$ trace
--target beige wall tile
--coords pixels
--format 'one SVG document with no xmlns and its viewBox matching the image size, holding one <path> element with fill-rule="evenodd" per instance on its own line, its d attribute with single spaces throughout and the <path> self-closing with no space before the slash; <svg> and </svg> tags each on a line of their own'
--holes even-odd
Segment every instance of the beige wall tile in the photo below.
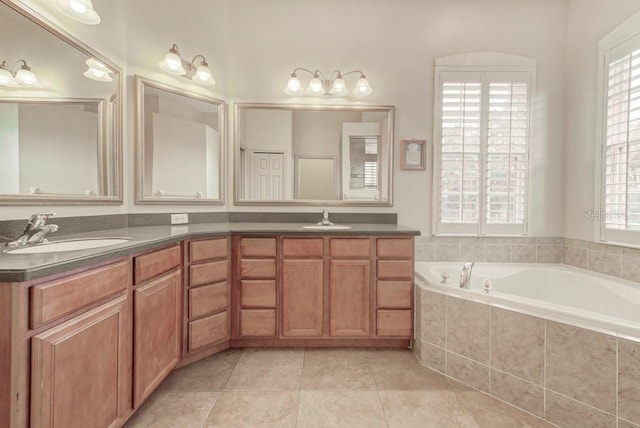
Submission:
<svg viewBox="0 0 640 428">
<path fill-rule="evenodd" d="M 510 403 L 535 415 L 544 418 L 544 389 L 542 386 L 533 384 L 513 376 L 492 369 L 491 374 L 491 394 L 498 398 Z"/>
<path fill-rule="evenodd" d="M 507 310 L 493 307 L 491 311 L 491 366 L 500 370 L 541 385 L 543 384 L 544 376 L 545 325 L 543 319 Z"/>
<path fill-rule="evenodd" d="M 511 261 L 515 263 L 535 263 L 537 258 L 536 253 L 536 245 L 513 245 L 511 249 Z"/>
<path fill-rule="evenodd" d="M 511 239 L 511 244 L 515 246 L 526 245 L 533 245 L 535 246 L 537 238 L 533 237 L 514 237 L 512 238 Z"/>
<path fill-rule="evenodd" d="M 463 243 L 461 245 L 460 256 L 460 260 L 463 261 L 484 262 L 486 259 L 486 247 L 484 243 L 478 244 Z"/>
<path fill-rule="evenodd" d="M 563 427 L 596 428 L 616 428 L 616 418 L 612 415 L 583 404 L 579 402 L 547 390 L 546 395 L 546 419 L 551 422 Z"/>
<path fill-rule="evenodd" d="M 556 246 L 560 247 L 562 244 L 562 238 L 556 237 L 537 237 L 536 240 L 536 244 L 539 246 Z"/>
<path fill-rule="evenodd" d="M 435 261 L 435 244 L 421 244 L 415 243 L 415 261 Z"/>
<path fill-rule="evenodd" d="M 486 261 L 490 262 L 511 263 L 511 248 L 510 244 L 491 244 L 487 243 L 486 248 Z"/>
<path fill-rule="evenodd" d="M 618 341 L 618 416 L 640 425 L 640 342 L 633 342 L 628 340 L 620 339 Z"/>
<path fill-rule="evenodd" d="M 613 245 L 606 244 L 589 241 L 587 245 L 589 252 L 593 251 L 615 255 L 621 255 L 621 247 Z"/>
<path fill-rule="evenodd" d="M 618 418 L 618 428 L 640 428 L 640 425 L 634 424 L 621 418 Z"/>
<path fill-rule="evenodd" d="M 419 358 L 422 364 L 434 370 L 438 371 L 442 373 L 446 373 L 446 353 L 445 349 L 435 346 L 429 343 L 422 341 L 418 341 L 421 342 L 419 346 L 420 350 Z"/>
<path fill-rule="evenodd" d="M 421 296 L 421 322 L 420 324 L 421 338 L 426 341 L 441 347 L 445 347 L 446 331 L 446 295 L 421 289 L 418 291 Z"/>
<path fill-rule="evenodd" d="M 447 349 L 482 363 L 489 364 L 490 306 L 462 299 L 451 297 L 447 297 L 447 330 L 446 337 Z"/>
<path fill-rule="evenodd" d="M 460 246 L 458 242 L 454 244 L 435 244 L 435 261 L 460 261 Z"/>
<path fill-rule="evenodd" d="M 561 263 L 562 255 L 561 246 L 539 245 L 537 248 L 537 263 Z"/>
<path fill-rule="evenodd" d="M 640 258 L 627 256 L 623 253 L 621 260 L 621 277 L 624 279 L 637 282 L 640 282 Z"/>
<path fill-rule="evenodd" d="M 563 238 L 562 241 L 562 246 L 564 247 L 568 247 L 586 249 L 588 245 L 588 242 L 583 240 L 572 239 L 568 238 Z"/>
<path fill-rule="evenodd" d="M 562 251 L 562 263 L 574 266 L 585 269 L 587 268 L 587 255 L 588 253 L 586 248 L 578 248 L 563 246 Z"/>
<path fill-rule="evenodd" d="M 448 351 L 447 356 L 447 375 L 482 391 L 489 392 L 490 370 L 488 366 L 479 363 L 470 359 L 459 356 Z"/>
<path fill-rule="evenodd" d="M 588 264 L 587 269 L 608 275 L 620 277 L 621 273 L 621 258 L 619 254 L 606 253 L 588 250 Z"/>
<path fill-rule="evenodd" d="M 596 407 L 610 413 L 615 413 L 616 405 L 616 341 L 614 337 L 550 321 L 547 321 L 546 338 L 547 342 L 546 357 L 546 387 L 555 391 Z"/>
</svg>

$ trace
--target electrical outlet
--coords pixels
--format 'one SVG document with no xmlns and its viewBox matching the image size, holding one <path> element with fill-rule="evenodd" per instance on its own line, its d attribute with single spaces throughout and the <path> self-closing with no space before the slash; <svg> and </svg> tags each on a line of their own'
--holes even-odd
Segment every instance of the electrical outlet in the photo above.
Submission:
<svg viewBox="0 0 640 428">
<path fill-rule="evenodd" d="M 188 216 L 187 212 L 182 214 L 171 214 L 171 223 L 172 225 L 181 224 L 187 224 L 188 222 Z"/>
</svg>

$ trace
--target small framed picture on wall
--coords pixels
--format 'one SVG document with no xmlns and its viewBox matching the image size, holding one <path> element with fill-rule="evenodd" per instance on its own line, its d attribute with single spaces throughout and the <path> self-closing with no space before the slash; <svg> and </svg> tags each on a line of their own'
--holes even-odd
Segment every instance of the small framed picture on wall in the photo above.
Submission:
<svg viewBox="0 0 640 428">
<path fill-rule="evenodd" d="M 401 140 L 401 148 L 400 167 L 404 170 L 426 170 L 426 140 L 419 140 L 413 139 L 411 140 Z"/>
</svg>

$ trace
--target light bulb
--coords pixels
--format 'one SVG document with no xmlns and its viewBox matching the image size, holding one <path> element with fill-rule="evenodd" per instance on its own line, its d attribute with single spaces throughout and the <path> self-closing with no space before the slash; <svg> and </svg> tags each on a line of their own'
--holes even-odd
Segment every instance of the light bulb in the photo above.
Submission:
<svg viewBox="0 0 640 428">
<path fill-rule="evenodd" d="M 215 85 L 215 81 L 212 77 L 211 73 L 209 69 L 206 65 L 202 64 L 203 65 L 198 66 L 195 73 L 192 78 L 193 81 L 197 83 L 202 85 L 209 86 Z"/>
<path fill-rule="evenodd" d="M 319 77 L 315 77 L 311 79 L 309 86 L 309 90 L 313 93 L 318 94 L 316 93 L 321 93 L 323 90 L 323 86 L 322 82 Z"/>
<path fill-rule="evenodd" d="M 101 19 L 97 12 L 94 9 L 91 0 L 55 0 L 54 3 L 59 10 L 68 17 L 77 21 L 80 22 L 91 25 L 95 25 L 100 23 Z"/>
<path fill-rule="evenodd" d="M 85 14 L 87 11 L 87 6 L 76 0 L 69 0 L 69 5 L 74 12 L 81 14 Z"/>
<path fill-rule="evenodd" d="M 177 75 L 183 75 L 187 73 L 182 65 L 182 59 L 177 55 L 176 50 L 172 48 L 169 53 L 167 53 L 163 61 L 159 63 L 160 68 L 166 72 L 170 74 Z"/>
</svg>

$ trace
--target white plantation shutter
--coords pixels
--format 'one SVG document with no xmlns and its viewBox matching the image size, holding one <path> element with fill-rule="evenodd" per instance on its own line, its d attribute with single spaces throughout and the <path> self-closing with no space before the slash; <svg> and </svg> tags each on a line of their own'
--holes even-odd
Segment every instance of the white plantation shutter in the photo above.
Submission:
<svg viewBox="0 0 640 428">
<path fill-rule="evenodd" d="M 439 145 L 439 187 L 437 233 L 486 234 L 522 234 L 526 232 L 528 157 L 530 134 L 530 72 L 495 72 L 485 71 L 441 71 L 439 77 L 440 86 Z"/>
<path fill-rule="evenodd" d="M 603 113 L 603 156 L 604 212 L 603 221 L 606 229 L 631 230 L 640 230 L 640 37 L 637 37 L 608 51 L 605 55 L 604 87 L 605 91 Z M 607 238 L 605 231 L 605 239 L 626 242 L 625 238 L 618 233 L 611 232 Z"/>
</svg>

